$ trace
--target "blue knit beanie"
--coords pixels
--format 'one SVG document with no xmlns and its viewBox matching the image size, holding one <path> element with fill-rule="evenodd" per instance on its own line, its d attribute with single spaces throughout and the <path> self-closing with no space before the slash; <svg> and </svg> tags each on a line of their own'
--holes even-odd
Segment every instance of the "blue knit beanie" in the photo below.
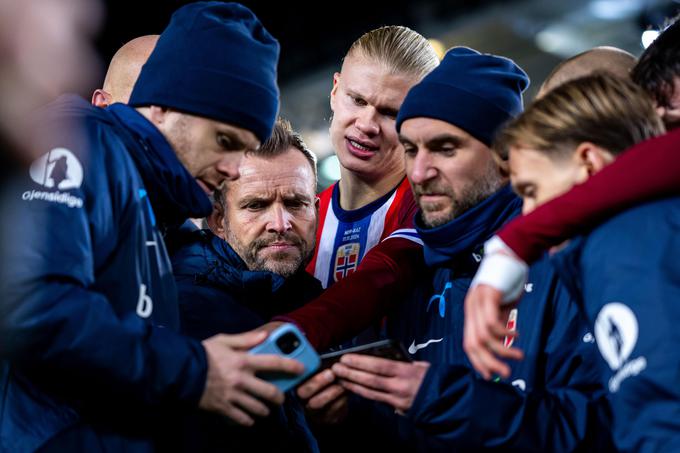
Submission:
<svg viewBox="0 0 680 453">
<path fill-rule="evenodd" d="M 279 45 L 250 10 L 239 4 L 213 1 L 192 3 L 184 6 L 174 13 L 168 26 L 161 35 L 155 48 L 142 70 L 131 95 L 129 105 L 134 106 L 156 105 L 175 109 L 247 129 L 255 134 L 262 143 L 270 137 L 279 107 L 279 92 L 276 80 Z"/>
<path fill-rule="evenodd" d="M 398 113 L 396 124 L 398 132 L 403 122 L 409 118 L 424 117 L 443 120 L 462 129 L 489 147 L 496 133 L 503 124 L 523 111 L 522 92 L 529 86 L 529 79 L 525 72 L 510 59 L 488 54 L 483 54 L 466 47 L 454 47 L 448 51 L 440 65 L 409 91 Z"/>
</svg>

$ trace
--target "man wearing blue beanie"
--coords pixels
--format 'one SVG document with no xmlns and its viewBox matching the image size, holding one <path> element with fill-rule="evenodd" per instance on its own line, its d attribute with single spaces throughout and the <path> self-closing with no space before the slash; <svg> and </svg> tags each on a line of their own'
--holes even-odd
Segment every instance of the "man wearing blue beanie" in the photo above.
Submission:
<svg viewBox="0 0 680 453">
<path fill-rule="evenodd" d="M 506 337 L 506 346 L 520 343 L 528 358 L 514 365 L 510 378 L 488 382 L 474 373 L 463 351 L 463 301 L 479 262 L 484 242 L 520 211 L 521 200 L 514 195 L 489 148 L 498 129 L 522 110 L 522 93 L 529 83 L 526 74 L 511 60 L 458 46 L 447 53 L 440 66 L 410 90 L 397 116 L 397 126 L 405 152 L 406 173 L 420 208 L 414 222 L 424 245 L 425 268 L 418 274 L 418 283 L 405 300 L 387 319 L 388 336 L 402 340 L 414 362 L 409 363 L 358 355 L 346 355 L 332 369 L 347 389 L 362 397 L 353 407 L 373 433 L 382 433 L 378 442 L 411 451 L 475 451 L 485 449 L 541 451 L 607 450 L 610 446 L 603 388 L 598 383 L 598 353 L 580 313 L 545 261 L 532 267 L 524 297 L 535 301 L 530 310 L 506 312 L 508 330 L 522 329 L 522 337 Z"/>
<path fill-rule="evenodd" d="M 152 451 L 163 436 L 162 416 L 198 407 L 219 413 L 244 426 L 271 411 L 266 403 L 281 404 L 284 396 L 275 386 L 254 376 L 259 371 L 302 373 L 302 364 L 272 355 L 253 356 L 246 351 L 266 338 L 264 333 L 213 336 L 201 342 L 179 335 L 176 290 L 162 232 L 190 217 L 205 217 L 213 208 L 206 193 L 238 175 L 238 166 L 244 151 L 256 148 L 270 135 L 278 108 L 276 74 L 279 46 L 250 10 L 236 3 L 202 2 L 186 5 L 175 13 L 143 69 L 127 105 L 116 104 L 101 110 L 78 98 L 64 97 L 49 107 L 42 121 L 61 133 L 44 141 L 45 152 L 10 192 L 19 212 L 11 227 L 12 242 L 7 246 L 12 269 L 3 269 L 0 309 L 0 451 Z"/>
</svg>

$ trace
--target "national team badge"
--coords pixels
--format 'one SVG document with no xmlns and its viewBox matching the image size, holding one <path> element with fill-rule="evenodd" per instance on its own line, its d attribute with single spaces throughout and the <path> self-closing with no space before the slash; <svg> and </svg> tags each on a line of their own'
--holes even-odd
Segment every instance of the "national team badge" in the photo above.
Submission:
<svg viewBox="0 0 680 453">
<path fill-rule="evenodd" d="M 506 329 L 512 331 L 516 331 L 517 325 L 517 319 L 518 309 L 514 307 L 510 312 L 506 325 Z M 504 347 L 510 348 L 514 342 L 514 336 L 506 336 L 504 339 Z"/>
<path fill-rule="evenodd" d="M 359 260 L 360 243 L 349 243 L 341 246 L 337 249 L 334 270 L 334 278 L 336 282 L 353 273 L 357 268 Z"/>
</svg>

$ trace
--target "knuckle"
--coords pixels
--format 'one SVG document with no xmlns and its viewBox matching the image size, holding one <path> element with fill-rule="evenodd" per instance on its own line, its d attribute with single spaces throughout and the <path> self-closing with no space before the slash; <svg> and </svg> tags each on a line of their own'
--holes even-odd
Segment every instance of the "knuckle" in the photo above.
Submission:
<svg viewBox="0 0 680 453">
<path fill-rule="evenodd" d="M 232 364 L 235 369 L 242 369 L 246 367 L 247 361 L 246 357 L 242 354 L 234 353 L 232 359 Z"/>
<path fill-rule="evenodd" d="M 243 385 L 243 378 L 241 374 L 239 373 L 231 373 L 230 378 L 229 376 L 229 381 L 232 387 L 236 389 L 240 389 Z"/>
<path fill-rule="evenodd" d="M 284 397 L 282 393 L 275 387 L 271 385 L 266 393 L 267 397 L 271 400 L 278 402 L 282 402 Z"/>
</svg>

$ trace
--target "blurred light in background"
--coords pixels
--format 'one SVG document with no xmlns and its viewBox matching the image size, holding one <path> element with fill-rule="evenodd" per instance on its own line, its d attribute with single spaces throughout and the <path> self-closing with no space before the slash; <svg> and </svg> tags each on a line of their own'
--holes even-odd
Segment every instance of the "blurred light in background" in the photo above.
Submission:
<svg viewBox="0 0 680 453">
<path fill-rule="evenodd" d="M 340 179 L 341 176 L 340 171 L 340 165 L 337 156 L 333 154 L 322 159 L 319 163 L 319 167 L 318 171 L 319 175 L 319 184 L 325 187 L 336 181 Z"/>
<path fill-rule="evenodd" d="M 638 14 L 643 8 L 645 6 L 643 1 L 639 0 L 598 0 L 590 2 L 589 9 L 592 15 L 599 19 L 608 20 L 620 20 L 630 18 Z"/>
<path fill-rule="evenodd" d="M 655 30 L 645 30 L 642 34 L 641 38 L 642 44 L 645 49 L 659 36 L 660 32 L 661 31 Z"/>
<path fill-rule="evenodd" d="M 447 50 L 446 46 L 439 40 L 434 38 L 432 38 L 428 39 L 429 44 L 430 43 L 440 60 L 442 60 Z"/>
<path fill-rule="evenodd" d="M 576 25 L 565 22 L 561 22 L 550 25 L 536 34 L 535 41 L 537 47 L 544 52 L 552 54 L 562 58 L 566 58 L 574 55 L 593 47 L 589 36 L 583 33 Z"/>
</svg>

